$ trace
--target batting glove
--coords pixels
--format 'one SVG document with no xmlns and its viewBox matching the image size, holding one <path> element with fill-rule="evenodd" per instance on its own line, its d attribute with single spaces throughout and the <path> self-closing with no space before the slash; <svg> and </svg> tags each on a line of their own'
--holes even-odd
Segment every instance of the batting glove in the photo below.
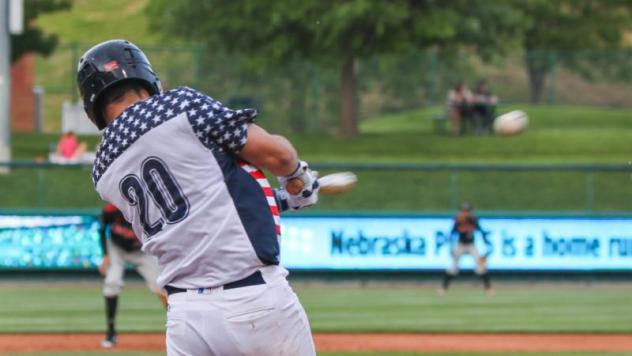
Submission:
<svg viewBox="0 0 632 356">
<path fill-rule="evenodd" d="M 296 210 L 314 205 L 318 200 L 319 185 L 317 179 L 318 173 L 309 169 L 307 162 L 303 161 L 300 161 L 296 170 L 288 176 L 278 177 L 281 187 L 276 193 L 277 199 L 279 201 L 281 210 Z M 288 181 L 295 178 L 302 180 L 302 190 L 296 194 L 290 194 L 286 189 Z M 283 204 L 287 204 L 287 209 L 283 209 Z"/>
</svg>

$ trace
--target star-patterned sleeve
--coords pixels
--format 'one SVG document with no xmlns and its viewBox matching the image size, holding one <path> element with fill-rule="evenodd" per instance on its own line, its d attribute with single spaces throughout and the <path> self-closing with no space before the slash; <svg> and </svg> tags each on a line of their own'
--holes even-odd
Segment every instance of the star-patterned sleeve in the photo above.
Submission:
<svg viewBox="0 0 632 356">
<path fill-rule="evenodd" d="M 254 122 L 258 112 L 254 109 L 243 109 L 235 110 L 227 108 L 219 102 L 205 95 L 190 89 L 195 93 L 195 97 L 192 101 L 198 105 L 195 111 L 189 110 L 189 119 L 197 136 L 203 144 L 212 150 L 219 148 L 228 153 L 237 154 L 241 151 L 247 140 L 247 134 L 248 124 Z"/>
<path fill-rule="evenodd" d="M 179 87 L 164 93 L 138 102 L 128 108 L 103 130 L 103 139 L 97 151 L 92 174 L 93 182 L 96 186 L 101 177 L 112 163 L 135 142 L 148 132 L 159 127 L 164 123 L 185 114 L 195 134 L 202 143 L 211 150 L 224 152 L 237 155 L 246 143 L 248 124 L 254 121 L 257 115 L 257 111 L 253 109 L 232 110 L 211 98 L 195 90 L 185 87 Z"/>
</svg>

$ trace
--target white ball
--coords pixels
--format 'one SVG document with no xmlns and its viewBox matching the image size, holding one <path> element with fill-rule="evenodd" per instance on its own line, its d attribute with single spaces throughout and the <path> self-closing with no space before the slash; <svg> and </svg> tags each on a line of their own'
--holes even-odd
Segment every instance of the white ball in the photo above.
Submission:
<svg viewBox="0 0 632 356">
<path fill-rule="evenodd" d="M 504 135 L 514 135 L 520 133 L 526 129 L 528 125 L 528 117 L 526 113 L 522 111 L 517 110 L 506 113 L 500 116 L 495 119 L 493 124 L 494 130 L 497 134 Z"/>
</svg>

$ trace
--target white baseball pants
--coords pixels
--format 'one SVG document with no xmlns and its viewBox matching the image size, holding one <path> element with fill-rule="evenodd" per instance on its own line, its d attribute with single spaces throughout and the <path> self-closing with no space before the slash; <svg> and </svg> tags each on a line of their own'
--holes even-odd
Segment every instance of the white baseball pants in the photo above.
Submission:
<svg viewBox="0 0 632 356">
<path fill-rule="evenodd" d="M 148 288 L 155 293 L 160 293 L 161 290 L 157 283 L 157 279 L 159 274 L 159 266 L 156 257 L 144 253 L 139 250 L 129 252 L 125 250 L 108 240 L 107 243 L 108 253 L 110 260 L 110 264 L 107 269 L 103 287 L 103 295 L 107 297 L 119 296 L 124 284 L 123 278 L 126 266 L 129 263 L 133 265 L 145 281 Z"/>
<path fill-rule="evenodd" d="M 458 243 L 456 247 L 452 250 L 452 263 L 451 267 L 447 270 L 447 274 L 455 276 L 459 273 L 459 263 L 460 259 L 463 255 L 467 254 L 471 255 L 474 259 L 476 264 L 476 270 L 475 270 L 478 275 L 484 274 L 486 271 L 486 266 L 480 263 L 480 255 L 476 247 L 473 243 L 469 244 Z"/>
<path fill-rule="evenodd" d="M 303 308 L 286 279 L 287 271 L 280 266 L 268 266 L 260 269 L 266 284 L 249 286 L 225 290 L 221 287 L 201 290 L 189 290 L 169 295 L 169 307 L 167 315 L 167 356 L 232 356 L 245 355 L 260 356 L 273 355 L 308 356 L 315 355 L 315 350 L 308 320 Z"/>
</svg>

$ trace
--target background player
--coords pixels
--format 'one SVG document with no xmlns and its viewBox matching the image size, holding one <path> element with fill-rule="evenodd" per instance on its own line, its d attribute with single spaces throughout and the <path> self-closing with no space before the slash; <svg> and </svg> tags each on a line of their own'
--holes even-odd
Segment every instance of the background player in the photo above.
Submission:
<svg viewBox="0 0 632 356">
<path fill-rule="evenodd" d="M 122 213 L 113 205 L 108 203 L 102 210 L 100 236 L 101 245 L 103 252 L 103 258 L 98 271 L 105 276 L 103 291 L 105 299 L 105 307 L 107 326 L 106 335 L 101 345 L 104 349 L 113 347 L 117 341 L 115 325 L 118 301 L 118 297 L 124 284 L 123 279 L 124 272 L 127 264 L 132 264 L 144 279 L 149 289 L 158 295 L 162 302 L 166 306 L 166 296 L 157 283 L 159 272 L 158 262 L 155 257 L 141 252 L 141 243 L 136 237 L 130 223 L 126 221 Z"/>
<path fill-rule="evenodd" d="M 476 263 L 476 273 L 481 277 L 485 289 L 488 294 L 493 294 L 491 283 L 487 269 L 487 256 L 482 257 L 479 253 L 475 245 L 474 240 L 476 231 L 480 232 L 485 244 L 489 247 L 491 244 L 487 237 L 488 232 L 484 231 L 480 226 L 478 220 L 472 213 L 472 208 L 469 203 L 465 202 L 461 204 L 461 211 L 454 219 L 454 224 L 450 235 L 452 262 L 451 268 L 447 269 L 443 279 L 442 285 L 438 292 L 441 295 L 445 294 L 453 277 L 457 275 L 459 271 L 459 261 L 462 255 L 467 254 L 471 255 L 474 259 Z M 458 243 L 454 247 L 452 242 L 455 235 L 458 235 Z"/>
<path fill-rule="evenodd" d="M 257 113 L 254 109 L 232 110 L 204 94 L 183 86 L 162 94 L 160 83 L 143 52 L 128 41 L 114 40 L 102 43 L 87 51 L 80 59 L 77 78 L 87 115 L 99 129 L 105 129 L 93 168 L 93 181 L 100 196 L 118 207 L 130 222 L 143 245 L 142 250 L 158 257 L 161 268 L 158 282 L 169 294 L 169 309 L 167 317 L 167 354 L 172 355 L 316 355 L 309 325 L 303 308 L 287 282 L 287 270 L 279 266 L 280 236 L 279 208 L 275 196 L 260 167 L 279 177 L 283 189 L 290 179 L 301 179 L 303 190 L 293 196 L 282 189 L 277 197 L 283 208 L 296 209 L 316 204 L 318 196 L 318 183 L 305 162 L 298 159 L 295 149 L 284 137 L 270 134 L 254 123 Z"/>
</svg>

